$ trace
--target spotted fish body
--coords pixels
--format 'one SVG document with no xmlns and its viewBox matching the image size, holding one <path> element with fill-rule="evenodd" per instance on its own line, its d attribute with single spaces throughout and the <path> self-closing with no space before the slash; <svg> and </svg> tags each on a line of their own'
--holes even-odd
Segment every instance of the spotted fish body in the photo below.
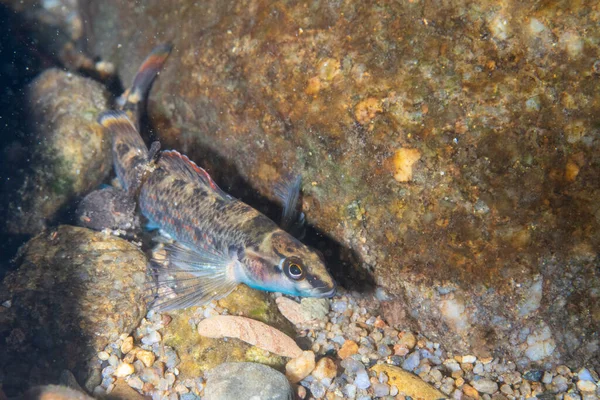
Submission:
<svg viewBox="0 0 600 400">
<path fill-rule="evenodd" d="M 240 282 L 261 290 L 276 291 L 298 296 L 327 297 L 335 293 L 335 285 L 318 253 L 304 245 L 254 208 L 230 196 L 220 189 L 206 171 L 176 151 L 163 151 L 156 157 L 149 153 L 135 126 L 126 112 L 106 112 L 98 121 L 112 134 L 115 171 L 123 187 L 137 198 L 141 213 L 155 226 L 172 239 L 155 251 L 152 263 L 154 280 L 151 285 L 153 307 L 158 310 L 167 310 L 201 304 L 226 295 Z M 149 57 L 153 62 L 143 64 L 138 75 L 144 76 L 144 84 L 149 85 L 162 64 L 155 62 L 157 58 L 167 59 L 154 54 Z M 136 78 L 130 93 L 145 93 L 148 89 L 135 87 Z M 133 98 L 139 101 L 139 95 Z"/>
</svg>

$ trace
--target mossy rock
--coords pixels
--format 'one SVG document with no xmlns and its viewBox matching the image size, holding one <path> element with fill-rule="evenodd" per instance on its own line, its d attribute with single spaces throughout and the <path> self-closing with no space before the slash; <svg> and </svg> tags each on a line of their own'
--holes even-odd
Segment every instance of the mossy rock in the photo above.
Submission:
<svg viewBox="0 0 600 400">
<path fill-rule="evenodd" d="M 283 372 L 287 358 L 279 356 L 236 339 L 229 338 L 217 339 L 202 337 L 197 333 L 194 322 L 197 318 L 197 306 L 187 309 L 170 313 L 172 320 L 163 330 L 163 336 L 165 344 L 174 348 L 181 360 L 178 367 L 183 377 L 196 377 L 213 368 L 225 362 L 255 362 L 267 365 Z M 296 335 L 294 326 L 280 313 L 274 301 L 268 293 L 252 289 L 242 284 L 228 296 L 218 301 L 220 307 L 227 308 L 230 314 L 239 315 L 258 320 L 278 329 L 292 337 Z"/>
</svg>

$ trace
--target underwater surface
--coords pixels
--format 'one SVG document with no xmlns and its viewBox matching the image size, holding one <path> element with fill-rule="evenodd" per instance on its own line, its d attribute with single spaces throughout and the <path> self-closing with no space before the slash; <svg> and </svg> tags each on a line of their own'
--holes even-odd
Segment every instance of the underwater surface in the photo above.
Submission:
<svg viewBox="0 0 600 400">
<path fill-rule="evenodd" d="M 157 1 L 1 1 L 0 80 L 4 88 L 0 106 L 1 245 L 0 274 L 0 399 L 15 396 L 41 383 L 69 386 L 38 389 L 31 395 L 100 396 L 183 399 L 270 398 L 598 398 L 600 363 L 600 123 L 600 6 L 594 2 L 344 1 Z M 278 228 L 282 214 L 297 222 L 300 209 L 307 226 Z M 147 304 L 149 275 L 165 301 Z M 332 291 L 329 273 L 338 286 L 333 298 L 308 296 Z"/>
</svg>

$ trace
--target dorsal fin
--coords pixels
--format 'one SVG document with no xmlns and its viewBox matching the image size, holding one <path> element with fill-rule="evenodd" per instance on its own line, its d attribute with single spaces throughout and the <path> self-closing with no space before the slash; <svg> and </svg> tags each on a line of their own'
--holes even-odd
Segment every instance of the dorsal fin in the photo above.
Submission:
<svg viewBox="0 0 600 400">
<path fill-rule="evenodd" d="M 168 150 L 161 153 L 159 163 L 159 165 L 171 173 L 176 174 L 192 181 L 199 181 L 210 188 L 221 197 L 226 200 L 232 200 L 233 198 L 221 189 L 218 186 L 206 171 L 197 165 L 186 156 L 174 150 Z"/>
</svg>

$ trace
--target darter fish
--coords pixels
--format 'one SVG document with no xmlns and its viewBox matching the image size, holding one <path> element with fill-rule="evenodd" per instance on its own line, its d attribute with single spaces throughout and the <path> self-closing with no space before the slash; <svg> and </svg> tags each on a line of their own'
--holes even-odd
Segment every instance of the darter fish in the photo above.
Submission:
<svg viewBox="0 0 600 400">
<path fill-rule="evenodd" d="M 225 296 L 241 283 L 260 290 L 275 291 L 291 295 L 313 297 L 329 297 L 334 294 L 336 285 L 327 270 L 320 254 L 305 245 L 258 211 L 221 190 L 206 171 L 178 152 L 173 150 L 159 152 L 155 144 L 148 150 L 138 131 L 140 105 L 170 51 L 169 46 L 159 46 L 150 54 L 137 73 L 132 86 L 122 97 L 121 110 L 105 112 L 98 121 L 111 134 L 114 167 L 120 183 L 129 194 L 137 199 L 139 209 L 149 222 L 172 240 L 164 243 L 154 252 L 152 265 L 151 302 L 152 308 L 161 311 L 199 305 Z M 284 219 L 289 226 L 294 217 L 301 182 L 297 179 L 283 197 L 284 205 Z"/>
</svg>

